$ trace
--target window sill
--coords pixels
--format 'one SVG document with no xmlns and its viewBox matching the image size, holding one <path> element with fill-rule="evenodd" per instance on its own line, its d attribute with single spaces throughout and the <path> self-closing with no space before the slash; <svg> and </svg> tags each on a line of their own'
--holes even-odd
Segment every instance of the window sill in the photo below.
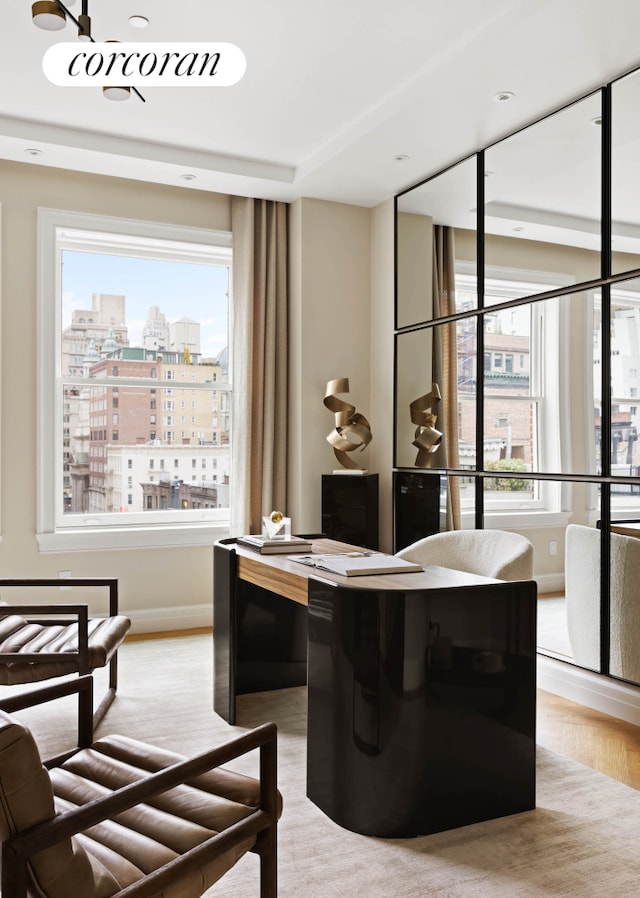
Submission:
<svg viewBox="0 0 640 898">
<path fill-rule="evenodd" d="M 111 550 L 137 548 L 154 548 L 210 546 L 216 541 L 229 535 L 228 523 L 201 523 L 145 526 L 78 528 L 61 528 L 56 531 L 36 534 L 41 553 Z"/>
<path fill-rule="evenodd" d="M 486 529 L 511 529 L 522 530 L 558 527 L 566 527 L 572 518 L 572 512 L 565 511 L 561 512 L 524 510 L 504 511 L 490 511 L 485 511 L 484 520 Z M 462 513 L 463 529 L 472 529 L 474 525 L 474 513 Z"/>
</svg>

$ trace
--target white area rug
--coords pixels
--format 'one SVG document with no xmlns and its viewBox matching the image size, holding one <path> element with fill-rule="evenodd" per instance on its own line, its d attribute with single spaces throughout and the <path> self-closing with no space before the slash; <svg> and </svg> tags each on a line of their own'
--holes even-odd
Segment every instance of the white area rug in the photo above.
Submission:
<svg viewBox="0 0 640 898">
<path fill-rule="evenodd" d="M 640 793 L 548 750 L 538 749 L 537 809 L 532 811 L 430 836 L 406 840 L 381 840 L 351 833 L 335 825 L 305 797 L 306 690 L 302 688 L 240 697 L 238 708 L 239 728 L 231 728 L 212 711 L 212 651 L 210 635 L 128 643 L 121 652 L 121 681 L 119 694 L 98 733 L 121 732 L 192 755 L 234 732 L 273 719 L 279 727 L 279 785 L 285 801 L 279 836 L 279 898 L 561 898 L 604 898 L 636 898 L 640 893 Z M 56 750 L 73 724 L 73 707 L 61 702 L 59 713 L 53 706 L 24 713 L 40 742 Z M 207 893 L 208 898 L 259 898 L 257 859 L 249 855 Z M 246 772 L 255 772 L 255 757 L 235 766 Z"/>
</svg>

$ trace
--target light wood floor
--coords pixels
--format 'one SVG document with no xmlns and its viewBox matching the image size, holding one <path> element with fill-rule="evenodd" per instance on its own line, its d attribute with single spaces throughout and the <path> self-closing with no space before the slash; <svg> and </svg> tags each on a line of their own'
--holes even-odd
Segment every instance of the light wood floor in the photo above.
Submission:
<svg viewBox="0 0 640 898">
<path fill-rule="evenodd" d="M 542 690 L 538 690 L 537 711 L 537 743 L 582 763 L 640 791 L 640 728 Z M 200 630 L 178 631 L 135 635 L 129 636 L 128 640 L 150 639 L 198 633 L 211 633 L 209 627 Z"/>
<path fill-rule="evenodd" d="M 640 728 L 538 689 L 537 718 L 537 742 L 542 745 L 607 775 L 640 791 Z"/>
</svg>

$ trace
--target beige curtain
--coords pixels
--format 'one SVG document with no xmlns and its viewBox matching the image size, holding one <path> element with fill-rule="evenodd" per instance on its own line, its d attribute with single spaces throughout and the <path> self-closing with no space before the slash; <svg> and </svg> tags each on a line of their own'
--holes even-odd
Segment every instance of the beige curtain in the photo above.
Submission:
<svg viewBox="0 0 640 898">
<path fill-rule="evenodd" d="M 262 515 L 277 509 L 286 513 L 288 336 L 287 325 L 287 205 L 282 203 L 232 196 L 231 209 L 233 244 L 233 282 L 232 369 L 233 403 L 231 460 L 231 534 L 235 536 L 251 532 L 260 532 Z"/>
<path fill-rule="evenodd" d="M 435 329 L 433 379 L 440 387 L 442 400 L 438 408 L 438 428 L 444 435 L 441 446 L 434 458 L 433 467 L 459 468 L 458 392 L 456 324 L 438 325 Z M 453 228 L 435 225 L 434 230 L 433 280 L 433 304 L 434 318 L 455 314 L 455 253 Z M 447 477 L 447 530 L 460 530 L 459 477 Z"/>
</svg>

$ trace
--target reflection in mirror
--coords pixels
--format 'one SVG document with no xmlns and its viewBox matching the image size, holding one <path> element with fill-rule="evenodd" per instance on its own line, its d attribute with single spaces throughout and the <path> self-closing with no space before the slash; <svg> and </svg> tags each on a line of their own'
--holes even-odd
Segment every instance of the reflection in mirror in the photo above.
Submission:
<svg viewBox="0 0 640 898">
<path fill-rule="evenodd" d="M 571 524 L 566 527 L 565 540 L 565 598 L 567 649 L 574 664 L 596 671 L 600 670 L 600 578 L 601 532 L 598 528 L 579 524 Z M 539 644 L 545 642 L 549 648 L 553 637 L 549 628 L 550 618 L 543 622 L 541 615 L 539 626 Z M 545 599 L 540 599 L 539 612 Z M 558 633 L 560 633 L 560 620 L 558 620 Z M 546 613 L 544 603 L 541 610 Z"/>
<path fill-rule="evenodd" d="M 593 330 L 596 307 L 598 329 L 600 302 L 592 290 L 505 308 L 494 306 L 484 315 L 484 470 L 500 472 L 562 474 L 597 474 L 595 416 L 600 414 L 599 330 Z M 519 498 L 511 497 L 516 506 L 552 510 L 546 484 L 523 480 Z M 517 298 L 517 284 L 512 283 L 513 298 Z M 508 298 L 508 293 L 502 293 L 501 301 Z"/>
<path fill-rule="evenodd" d="M 485 259 L 487 264 L 563 273 L 567 275 L 566 284 L 594 279 L 600 275 L 601 96 L 598 92 L 490 147 L 485 154 Z M 557 245 L 573 249 L 567 253 L 558 253 Z M 549 288 L 540 283 L 537 293 Z"/>
<path fill-rule="evenodd" d="M 640 476 L 640 446 L 638 442 L 640 395 L 640 278 L 612 285 L 611 292 L 611 407 L 612 411 L 611 430 L 611 472 L 612 476 L 635 477 Z M 640 517 L 639 498 L 632 493 L 633 483 L 622 486 L 612 486 L 613 494 L 619 505 L 625 504 L 622 496 L 626 495 L 628 509 Z"/>
<path fill-rule="evenodd" d="M 396 466 L 414 468 L 418 457 L 418 450 L 415 444 L 417 426 L 411 418 L 411 403 L 431 392 L 433 384 L 437 383 L 442 399 L 431 409 L 436 416 L 435 427 L 444 434 L 439 450 L 429 457 L 430 468 L 475 468 L 476 400 L 476 318 L 464 318 L 450 324 L 439 325 L 401 334 L 396 337 Z"/>
<path fill-rule="evenodd" d="M 462 475 L 443 475 L 441 479 L 440 512 L 440 527 L 441 531 L 456 529 L 473 529 L 475 525 L 476 502 L 475 497 L 475 482 L 473 478 Z M 458 502 L 460 509 L 460 526 L 454 527 L 450 508 Z"/>
<path fill-rule="evenodd" d="M 612 87 L 612 158 L 611 181 L 612 215 L 612 274 L 640 268 L 640 72 L 636 71 L 614 83 Z"/>
<path fill-rule="evenodd" d="M 397 236 L 397 329 L 426 322 L 437 316 L 455 313 L 453 277 L 454 263 L 463 261 L 475 271 L 476 249 L 476 160 L 473 156 L 438 176 L 398 197 L 396 222 Z M 434 268 L 434 226 L 445 226 L 446 239 L 440 243 L 447 248 L 447 257 L 436 251 L 436 264 Z M 438 295 L 434 296 L 434 271 L 440 282 L 435 293 L 446 291 L 452 298 L 446 298 L 447 308 L 438 307 Z"/>
<path fill-rule="evenodd" d="M 638 583 L 640 579 L 640 524 L 636 522 L 626 522 L 622 524 L 612 524 L 611 529 L 609 602 L 610 600 L 610 673 L 614 676 L 640 684 L 640 605 L 638 601 Z M 636 508 L 640 499 L 640 495 L 635 493 Z"/>
</svg>

